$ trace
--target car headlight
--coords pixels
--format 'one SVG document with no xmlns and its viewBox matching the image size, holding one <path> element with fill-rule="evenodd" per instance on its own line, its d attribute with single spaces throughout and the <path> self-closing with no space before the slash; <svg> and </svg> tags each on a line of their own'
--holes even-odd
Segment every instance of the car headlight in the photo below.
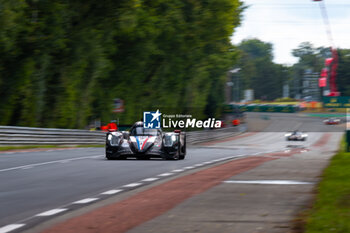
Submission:
<svg viewBox="0 0 350 233">
<path fill-rule="evenodd" d="M 176 135 L 166 134 L 164 137 L 164 146 L 169 147 L 173 146 L 174 144 L 177 140 Z"/>
<path fill-rule="evenodd" d="M 120 140 L 121 140 L 120 135 L 116 134 L 108 134 L 107 138 L 111 145 L 114 146 L 119 144 Z"/>
<path fill-rule="evenodd" d="M 176 135 L 172 135 L 171 138 L 173 142 L 174 140 L 174 143 L 177 139 Z"/>
</svg>

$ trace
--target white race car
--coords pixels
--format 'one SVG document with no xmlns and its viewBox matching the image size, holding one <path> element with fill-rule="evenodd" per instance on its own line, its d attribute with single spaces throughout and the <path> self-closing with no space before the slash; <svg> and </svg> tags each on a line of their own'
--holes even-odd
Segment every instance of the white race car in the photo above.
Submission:
<svg viewBox="0 0 350 233">
<path fill-rule="evenodd" d="M 106 136 L 106 158 L 110 160 L 113 159 L 125 159 L 128 157 L 135 157 L 138 159 L 149 159 L 152 157 L 159 157 L 165 159 L 180 160 L 185 158 L 186 154 L 186 133 L 176 129 L 174 132 L 164 132 L 160 129 L 152 129 L 144 128 L 142 121 L 136 123 L 131 127 L 130 131 L 121 131 L 108 132 Z"/>
<path fill-rule="evenodd" d="M 289 141 L 304 141 L 306 140 L 308 136 L 307 134 L 300 131 L 295 131 L 287 133 L 285 135 L 286 140 Z"/>
<path fill-rule="evenodd" d="M 340 124 L 341 120 L 336 118 L 331 118 L 327 119 L 323 121 L 325 123 L 323 124 L 330 125 L 335 125 Z"/>
</svg>

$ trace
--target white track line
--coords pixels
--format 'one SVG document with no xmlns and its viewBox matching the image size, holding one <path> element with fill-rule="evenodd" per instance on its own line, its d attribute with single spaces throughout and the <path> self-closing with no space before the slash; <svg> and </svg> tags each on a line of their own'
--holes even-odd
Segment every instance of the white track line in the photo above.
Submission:
<svg viewBox="0 0 350 233">
<path fill-rule="evenodd" d="M 83 199 L 72 203 L 73 204 L 86 204 L 97 200 L 100 198 L 85 198 L 87 199 Z"/>
<path fill-rule="evenodd" d="M 68 160 L 64 160 L 64 161 L 59 162 L 61 163 L 67 163 L 71 161 Z"/>
<path fill-rule="evenodd" d="M 117 190 L 111 190 L 101 193 L 103 195 L 111 195 L 124 191 L 120 189 L 115 189 Z"/>
<path fill-rule="evenodd" d="M 0 233 L 6 233 L 14 230 L 24 226 L 26 224 L 9 224 L 11 225 L 7 225 L 5 226 L 0 228 Z"/>
<path fill-rule="evenodd" d="M 158 176 L 163 176 L 161 177 L 165 176 L 169 176 L 174 174 L 172 173 L 161 173 L 163 174 L 159 174 Z"/>
<path fill-rule="evenodd" d="M 192 166 L 196 167 L 199 167 L 205 165 L 203 164 L 196 164 Z"/>
<path fill-rule="evenodd" d="M 54 209 L 40 213 L 34 216 L 51 216 L 65 211 L 68 209 Z"/>
<path fill-rule="evenodd" d="M 57 163 L 72 161 L 85 159 L 92 158 L 97 158 L 101 156 L 102 155 L 95 155 L 93 156 L 87 156 L 75 158 L 68 159 L 56 160 L 47 162 L 31 164 L 15 167 L 3 169 L 0 170 L 0 172 L 10 171 L 20 169 L 27 169 L 33 167 L 45 165 Z"/>
<path fill-rule="evenodd" d="M 148 182 L 154 181 L 160 179 L 158 178 L 147 178 L 145 179 L 144 179 L 141 181 Z"/>
<path fill-rule="evenodd" d="M 124 187 L 134 187 L 142 185 L 142 183 L 132 183 L 128 184 L 123 186 Z"/>
<path fill-rule="evenodd" d="M 88 156 L 76 158 L 59 160 L 42 163 L 33 164 L 15 167 L 0 170 L 0 172 L 13 170 L 20 169 L 28 169 L 37 166 L 45 165 L 55 163 L 64 163 L 76 160 L 79 160 L 89 158 L 97 158 L 102 155 L 95 155 L 93 156 Z M 236 156 L 232 156 L 205 162 L 191 166 L 186 167 L 183 169 L 177 169 L 171 172 L 181 172 L 187 169 L 191 169 L 196 167 L 205 165 L 220 161 L 238 157 L 245 156 L 246 155 L 238 155 Z M 11 224 L 0 228 L 0 233 L 6 233 L 17 229 L 21 227 L 25 226 L 25 224 Z M 34 216 L 49 216 L 57 214 L 63 212 L 69 209 L 65 208 L 59 209 L 54 209 L 40 213 Z M 100 198 L 87 198 L 71 203 L 74 204 L 85 204 L 93 202 Z M 102 195 L 111 195 L 124 191 L 121 189 L 114 189 L 116 190 L 110 190 L 99 194 Z M 142 183 L 132 183 L 122 186 L 124 187 L 134 187 L 142 185 Z M 141 181 L 149 182 L 154 181 L 160 178 L 155 178 L 146 178 Z M 169 176 L 174 174 L 170 172 L 171 173 L 163 173 L 157 176 Z M 224 181 L 224 183 L 238 183 L 241 181 Z M 311 184 L 313 183 L 307 182 L 299 182 L 298 184 Z M 285 181 L 289 184 L 295 184 L 291 181 Z M 248 181 L 248 182 L 252 183 L 252 181 Z M 299 181 L 294 181 L 295 183 Z M 276 182 L 272 184 L 277 184 Z M 273 181 L 268 181 L 271 182 Z"/>
<path fill-rule="evenodd" d="M 185 170 L 182 169 L 178 169 L 171 171 L 172 172 L 181 172 Z"/>
<path fill-rule="evenodd" d="M 306 184 L 313 184 L 313 182 L 296 181 L 294 180 L 244 180 L 227 180 L 229 181 L 224 181 L 224 183 L 229 183 L 246 184 L 268 184 L 285 185 L 289 185 Z"/>
</svg>

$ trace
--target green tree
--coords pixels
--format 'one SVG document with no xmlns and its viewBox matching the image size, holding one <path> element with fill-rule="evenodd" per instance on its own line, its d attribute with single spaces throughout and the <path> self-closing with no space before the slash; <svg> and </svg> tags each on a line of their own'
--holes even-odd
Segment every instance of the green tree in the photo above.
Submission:
<svg viewBox="0 0 350 233">
<path fill-rule="evenodd" d="M 241 69 L 240 74 L 241 79 L 244 89 L 253 89 L 254 91 L 255 98 L 266 100 L 273 100 L 282 96 L 282 91 L 283 85 L 287 83 L 289 79 L 289 75 L 288 68 L 282 65 L 276 64 L 273 61 L 273 53 L 272 55 L 273 48 L 271 43 L 267 43 L 257 39 L 249 39 L 241 42 L 238 46 L 240 50 L 240 59 L 238 65 Z"/>
<path fill-rule="evenodd" d="M 100 119 L 106 123 L 116 117 L 112 112 L 112 98 L 122 98 L 125 102 L 125 112 L 118 115 L 122 123 L 130 123 L 140 119 L 142 111 L 162 107 L 172 108 L 179 112 L 190 112 L 198 118 L 218 115 L 223 101 L 223 91 L 226 71 L 234 65 L 237 53 L 230 42 L 230 37 L 239 23 L 243 6 L 239 0 L 188 1 L 178 0 L 165 1 L 161 0 L 91 0 L 83 1 L 51 0 L 0 0 L 0 86 L 0 124 L 73 128 L 84 128 L 92 119 Z"/>
<path fill-rule="evenodd" d="M 338 49 L 339 63 L 339 65 L 337 70 L 336 83 L 337 83 L 338 91 L 344 96 L 350 96 L 350 49 Z"/>
</svg>

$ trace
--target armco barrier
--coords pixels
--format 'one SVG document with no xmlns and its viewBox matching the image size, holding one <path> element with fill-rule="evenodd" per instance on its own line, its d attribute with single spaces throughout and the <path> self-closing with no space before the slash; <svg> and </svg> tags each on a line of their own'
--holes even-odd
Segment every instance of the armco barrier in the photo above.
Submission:
<svg viewBox="0 0 350 233">
<path fill-rule="evenodd" d="M 187 132 L 186 135 L 187 139 L 187 143 L 192 144 L 222 139 L 234 136 L 239 134 L 245 131 L 245 126 L 242 125 L 237 127 L 232 127 L 217 129 L 209 130 L 195 131 Z"/>
<path fill-rule="evenodd" d="M 47 128 L 20 127 L 7 126 L 0 126 L 0 145 L 73 145 L 96 144 L 105 144 L 105 132 L 98 131 L 78 130 L 65 129 Z"/>
<path fill-rule="evenodd" d="M 45 128 L 24 127 L 4 126 L 0 126 L 0 146 L 11 145 L 90 145 L 103 145 L 105 142 L 105 138 L 106 132 L 99 131 L 77 130 L 67 129 Z M 192 144 L 213 140 L 220 139 L 233 136 L 242 132 L 243 127 L 232 127 L 226 128 L 209 130 L 195 131 L 187 132 L 187 143 Z"/>
</svg>

